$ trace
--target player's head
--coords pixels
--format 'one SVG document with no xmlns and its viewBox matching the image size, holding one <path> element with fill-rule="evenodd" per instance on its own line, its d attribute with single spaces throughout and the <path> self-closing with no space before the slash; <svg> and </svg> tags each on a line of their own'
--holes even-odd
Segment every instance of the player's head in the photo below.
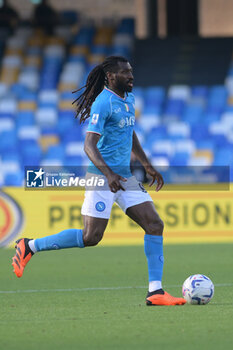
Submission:
<svg viewBox="0 0 233 350">
<path fill-rule="evenodd" d="M 110 56 L 108 62 L 108 58 L 105 63 L 104 61 L 103 64 L 103 68 L 105 75 L 105 81 L 106 85 L 117 90 L 118 90 L 123 93 L 126 92 L 131 92 L 133 87 L 133 79 L 132 68 L 128 60 L 123 57 L 119 56 Z"/>
<path fill-rule="evenodd" d="M 106 85 L 110 88 L 116 89 L 122 92 L 128 92 L 132 91 L 133 85 L 133 79 L 132 68 L 130 64 L 127 59 L 121 56 L 110 56 L 105 59 L 102 64 L 96 66 L 89 74 L 86 83 L 85 87 L 85 91 L 73 102 L 77 104 L 77 109 L 76 118 L 80 113 L 80 122 L 82 122 L 89 117 L 91 106 L 96 98 Z M 80 91 L 80 89 L 76 91 Z"/>
</svg>

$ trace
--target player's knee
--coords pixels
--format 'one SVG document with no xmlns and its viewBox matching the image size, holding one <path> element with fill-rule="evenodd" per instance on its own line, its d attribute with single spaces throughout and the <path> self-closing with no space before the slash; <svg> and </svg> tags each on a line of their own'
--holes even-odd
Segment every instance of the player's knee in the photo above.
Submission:
<svg viewBox="0 0 233 350">
<path fill-rule="evenodd" d="M 92 232 L 84 231 L 83 233 L 83 237 L 84 245 L 87 246 L 96 246 L 101 240 L 103 236 L 103 233 L 99 231 Z"/>
<path fill-rule="evenodd" d="M 159 235 L 161 236 L 163 234 L 164 224 L 162 220 L 160 219 L 155 221 L 154 221 L 150 223 L 149 223 L 148 227 L 147 234 L 155 235 Z"/>
</svg>

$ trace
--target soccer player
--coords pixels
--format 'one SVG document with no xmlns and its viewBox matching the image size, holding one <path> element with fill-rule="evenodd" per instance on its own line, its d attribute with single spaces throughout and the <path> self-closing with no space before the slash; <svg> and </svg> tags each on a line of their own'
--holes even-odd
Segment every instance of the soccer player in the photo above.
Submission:
<svg viewBox="0 0 233 350">
<path fill-rule="evenodd" d="M 80 122 L 84 122 L 89 117 L 89 123 L 85 140 L 84 149 L 90 160 L 89 173 L 101 176 L 105 179 L 108 186 L 107 190 L 86 191 L 82 210 L 84 229 L 68 229 L 56 234 L 33 240 L 25 238 L 16 241 L 16 253 L 13 260 L 14 271 L 17 277 L 21 277 L 25 267 L 35 252 L 74 247 L 82 248 L 96 245 L 101 241 L 110 216 L 112 206 L 115 201 L 126 214 L 145 230 L 144 243 L 144 248 L 148 263 L 149 281 L 149 289 L 146 299 L 146 305 L 181 305 L 186 303 L 185 299 L 173 297 L 162 289 L 163 260 L 163 223 L 156 211 L 151 197 L 137 181 L 130 171 L 130 156 L 132 151 L 145 168 L 147 174 L 152 177 L 151 185 L 157 180 L 156 192 L 160 190 L 164 183 L 161 174 L 153 167 L 145 154 L 133 129 L 135 120 L 134 97 L 131 92 L 133 88 L 133 74 L 131 66 L 127 59 L 117 56 L 112 56 L 105 59 L 103 63 L 95 67 L 88 76 L 84 91 L 75 102 L 77 103 L 77 116 L 80 116 Z"/>
</svg>

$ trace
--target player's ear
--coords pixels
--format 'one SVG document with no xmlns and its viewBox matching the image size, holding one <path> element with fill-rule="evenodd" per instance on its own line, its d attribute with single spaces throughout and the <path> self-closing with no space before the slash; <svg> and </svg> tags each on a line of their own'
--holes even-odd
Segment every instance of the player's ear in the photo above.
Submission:
<svg viewBox="0 0 233 350">
<path fill-rule="evenodd" d="M 110 82 L 110 81 L 115 79 L 115 73 L 111 72 L 107 72 L 106 74 L 108 82 Z"/>
</svg>

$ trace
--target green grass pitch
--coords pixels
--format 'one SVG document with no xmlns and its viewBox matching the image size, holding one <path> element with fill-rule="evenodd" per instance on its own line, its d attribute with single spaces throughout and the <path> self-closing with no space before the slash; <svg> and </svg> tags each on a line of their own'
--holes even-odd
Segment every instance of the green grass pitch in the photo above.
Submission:
<svg viewBox="0 0 233 350">
<path fill-rule="evenodd" d="M 59 350 L 80 349 L 141 349 L 202 349 L 232 349 L 233 339 L 233 244 L 222 244 L 167 245 L 164 247 L 165 263 L 163 284 L 168 292 L 176 296 L 181 296 L 181 287 L 184 280 L 191 274 L 202 273 L 210 277 L 215 285 L 215 294 L 210 304 L 202 306 L 189 305 L 162 307 L 147 307 L 144 302 L 147 289 L 147 266 L 142 246 L 100 247 L 47 252 L 41 252 L 33 257 L 21 279 L 17 279 L 12 272 L 11 258 L 15 251 L 8 249 L 0 249 L 0 350 L 53 349 Z"/>
</svg>

